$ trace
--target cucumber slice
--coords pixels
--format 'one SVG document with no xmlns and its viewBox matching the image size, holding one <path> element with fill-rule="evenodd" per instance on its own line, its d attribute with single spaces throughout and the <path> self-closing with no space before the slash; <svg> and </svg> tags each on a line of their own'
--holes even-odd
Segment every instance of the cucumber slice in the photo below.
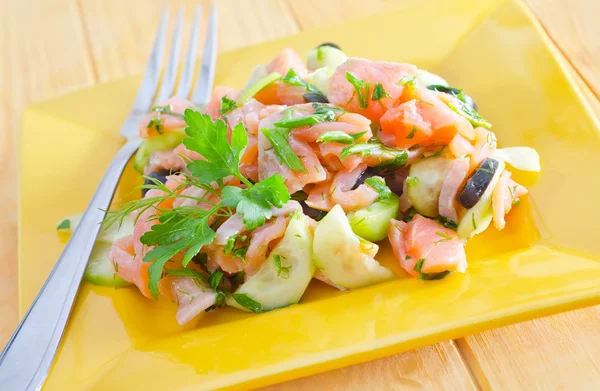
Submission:
<svg viewBox="0 0 600 391">
<path fill-rule="evenodd" d="M 282 77 L 278 72 L 273 72 L 257 81 L 249 87 L 244 90 L 241 94 L 238 99 L 238 104 L 242 105 L 244 104 L 253 97 L 260 91 L 264 88 Z"/>
<path fill-rule="evenodd" d="M 452 160 L 442 157 L 429 157 L 412 164 L 409 171 L 409 175 L 411 178 L 408 183 L 407 189 L 407 195 L 412 204 L 419 214 L 433 218 L 438 216 L 438 210 L 439 198 L 443 182 L 452 164 Z"/>
<path fill-rule="evenodd" d="M 336 68 L 343 63 L 347 61 L 348 57 L 343 51 L 337 48 L 330 46 L 320 46 L 317 48 L 313 49 L 308 52 L 307 57 L 307 67 L 312 70 L 324 67 Z"/>
<path fill-rule="evenodd" d="M 323 94 L 327 95 L 329 91 L 330 87 L 330 83 L 331 77 L 334 73 L 336 69 L 328 67 L 324 67 L 315 70 L 314 72 L 308 75 L 308 83 L 312 84 L 318 88 Z"/>
<path fill-rule="evenodd" d="M 477 203 L 472 208 L 468 209 L 460 221 L 457 230 L 458 236 L 462 238 L 467 239 L 476 234 L 483 232 L 489 225 L 492 219 L 492 193 L 501 175 L 505 168 L 505 163 L 501 160 L 499 160 L 499 165 L 493 177 L 485 191 Z"/>
<path fill-rule="evenodd" d="M 429 72 L 425 70 L 419 70 L 416 75 L 416 79 L 426 86 L 434 85 L 438 85 L 449 86 L 448 82 L 440 76 L 436 74 Z"/>
<path fill-rule="evenodd" d="M 347 214 L 347 218 L 354 233 L 363 238 L 370 241 L 379 241 L 386 238 L 389 224 L 391 218 L 396 218 L 399 207 L 399 197 L 393 193 L 386 199 L 380 200 L 367 207 Z"/>
<path fill-rule="evenodd" d="M 180 131 L 172 131 L 146 139 L 143 142 L 136 154 L 133 166 L 137 171 L 142 172 L 148 164 L 149 158 L 153 152 L 171 149 L 179 145 L 186 136 L 185 132 L 182 130 Z"/>
<path fill-rule="evenodd" d="M 393 279 L 394 275 L 390 270 L 382 266 L 373 258 L 361 252 L 361 239 L 355 235 L 341 206 L 337 204 L 318 224 L 314 235 L 313 250 L 313 260 L 326 277 L 335 284 L 345 288 L 358 288 L 375 284 Z"/>
<path fill-rule="evenodd" d="M 84 279 L 92 284 L 117 288 L 129 285 L 130 283 L 117 276 L 114 264 L 109 258 L 109 252 L 112 244 L 103 242 L 97 241 L 93 249 L 84 274 Z"/>
<path fill-rule="evenodd" d="M 237 289 L 236 294 L 245 294 L 262 305 L 262 310 L 266 311 L 295 304 L 299 301 L 312 278 L 315 268 L 312 262 L 313 236 L 306 216 L 300 212 L 293 214 L 282 240 L 271 252 L 270 256 L 256 273 L 250 277 Z M 235 301 L 232 297 L 227 297 L 226 304 L 243 310 L 247 310 Z M 276 257 L 281 264 L 276 265 Z"/>
</svg>

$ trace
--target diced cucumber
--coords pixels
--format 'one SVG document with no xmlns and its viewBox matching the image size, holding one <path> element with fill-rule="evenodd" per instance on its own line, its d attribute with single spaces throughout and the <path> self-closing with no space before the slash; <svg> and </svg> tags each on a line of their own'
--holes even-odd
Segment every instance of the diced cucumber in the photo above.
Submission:
<svg viewBox="0 0 600 391">
<path fill-rule="evenodd" d="M 343 63 L 347 61 L 348 57 L 343 51 L 334 47 L 324 45 L 326 46 L 320 46 L 317 48 L 310 50 L 307 55 L 307 67 L 312 70 L 324 67 L 336 68 Z"/>
<path fill-rule="evenodd" d="M 419 70 L 416 75 L 416 79 L 426 86 L 433 85 L 438 85 L 449 86 L 448 82 L 444 79 L 438 75 L 424 70 Z"/>
<path fill-rule="evenodd" d="M 142 172 L 147 165 L 151 154 L 155 152 L 174 148 L 182 142 L 186 135 L 183 129 L 179 131 L 171 131 L 145 139 L 136 154 L 133 166 L 137 171 Z"/>
<path fill-rule="evenodd" d="M 84 274 L 84 279 L 89 282 L 96 285 L 115 287 L 116 288 L 125 286 L 131 284 L 117 275 L 114 264 L 109 258 L 109 252 L 111 247 L 110 243 L 97 241 L 94 246 Z"/>
<path fill-rule="evenodd" d="M 409 171 L 409 180 L 407 188 L 407 195 L 415 209 L 422 215 L 429 217 L 438 217 L 438 210 L 439 198 L 443 182 L 452 164 L 452 160 L 442 157 L 429 157 L 412 164 Z"/>
<path fill-rule="evenodd" d="M 361 239 L 355 235 L 341 206 L 337 204 L 318 224 L 314 234 L 313 251 L 313 260 L 319 269 L 321 269 L 324 275 L 335 284 L 345 288 L 358 288 L 375 284 L 393 279 L 394 275 L 390 270 L 382 266 L 372 257 L 363 253 L 361 249 Z"/>
<path fill-rule="evenodd" d="M 318 88 L 323 94 L 327 95 L 329 91 L 330 87 L 330 83 L 331 77 L 335 72 L 335 68 L 325 67 L 314 70 L 315 71 L 308 75 L 308 83 L 312 84 Z"/>
<path fill-rule="evenodd" d="M 392 193 L 388 198 L 377 201 L 369 206 L 347 214 L 347 218 L 354 233 L 363 238 L 370 241 L 380 241 L 387 237 L 387 232 L 389 224 L 391 218 L 396 218 L 399 207 L 399 197 Z"/>
<path fill-rule="evenodd" d="M 238 104 L 242 105 L 244 104 L 253 97 L 260 91 L 264 88 L 282 77 L 282 75 L 277 72 L 274 72 L 262 78 L 247 88 L 241 93 L 238 99 Z"/>
<path fill-rule="evenodd" d="M 313 276 L 315 268 L 312 262 L 313 238 L 306 216 L 300 212 L 296 212 L 292 216 L 281 242 L 272 250 L 270 255 L 258 271 L 250 277 L 237 289 L 236 294 L 245 294 L 262 305 L 262 309 L 266 311 L 294 304 L 299 301 Z M 247 310 L 235 301 L 232 297 L 227 297 L 226 304 L 243 310 Z"/>
<path fill-rule="evenodd" d="M 501 160 L 499 160 L 499 165 L 493 177 L 485 191 L 477 203 L 472 208 L 468 209 L 458 224 L 457 233 L 459 237 L 467 239 L 476 234 L 483 232 L 489 225 L 492 219 L 492 194 L 501 175 L 505 168 L 505 163 Z"/>
<path fill-rule="evenodd" d="M 541 168 L 540 163 L 540 157 L 535 149 L 528 147 L 508 147 L 495 150 L 493 157 L 498 160 L 502 160 L 518 170 L 536 172 L 540 172 Z"/>
</svg>

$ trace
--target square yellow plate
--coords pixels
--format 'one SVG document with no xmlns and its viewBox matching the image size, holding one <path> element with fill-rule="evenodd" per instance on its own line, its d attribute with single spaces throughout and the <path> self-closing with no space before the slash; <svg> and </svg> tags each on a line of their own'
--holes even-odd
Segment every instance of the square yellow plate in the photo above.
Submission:
<svg viewBox="0 0 600 391">
<path fill-rule="evenodd" d="M 519 3 L 475 0 L 452 1 L 435 0 L 397 11 L 309 32 L 220 56 L 218 63 L 217 83 L 241 87 L 254 65 L 265 62 L 285 46 L 304 52 L 325 40 L 338 43 L 351 55 L 383 60 L 411 62 L 437 72 L 475 97 L 484 117 L 491 121 L 502 145 L 528 145 L 540 151 L 543 170 L 539 176 L 515 175 L 530 188 L 530 196 L 510 213 L 507 229 L 500 233 L 491 228 L 468 244 L 469 272 L 432 283 L 410 279 L 398 270 L 398 280 L 344 294 L 314 282 L 300 304 L 259 315 L 250 315 L 230 308 L 202 315 L 196 323 L 182 329 L 174 322 L 175 305 L 171 302 L 146 300 L 133 288 L 115 290 L 83 284 L 60 352 L 44 390 L 170 390 L 247 389 L 359 362 L 497 326 L 600 302 L 600 241 L 597 237 L 600 153 L 599 128 L 535 19 Z M 55 224 L 63 217 L 83 211 L 110 159 L 122 142 L 117 132 L 129 109 L 140 79 L 134 76 L 33 106 L 24 115 L 21 143 L 20 268 L 20 313 L 28 307 L 63 248 L 55 234 Z M 131 189 L 133 172 L 126 172 L 119 195 L 125 194 Z M 390 262 L 390 250 L 384 246 L 380 259 Z"/>
</svg>

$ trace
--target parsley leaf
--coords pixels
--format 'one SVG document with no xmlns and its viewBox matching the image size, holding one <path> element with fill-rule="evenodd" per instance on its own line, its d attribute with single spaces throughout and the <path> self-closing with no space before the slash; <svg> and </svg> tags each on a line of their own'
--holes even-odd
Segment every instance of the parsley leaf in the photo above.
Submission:
<svg viewBox="0 0 600 391">
<path fill-rule="evenodd" d="M 290 68 L 286 75 L 281 79 L 285 84 L 293 86 L 301 86 L 306 88 L 306 92 L 312 93 L 316 93 L 324 97 L 325 96 L 322 91 L 321 91 L 315 86 L 309 83 L 304 80 L 297 74 L 293 68 Z"/>
<path fill-rule="evenodd" d="M 279 159 L 281 159 L 291 170 L 303 172 L 307 172 L 307 170 L 300 159 L 291 148 L 287 140 L 289 130 L 280 128 L 268 129 L 264 128 L 260 129 L 272 145 Z"/>
<path fill-rule="evenodd" d="M 221 107 L 219 111 L 220 114 L 224 116 L 226 114 L 237 108 L 238 106 L 237 102 L 224 96 L 221 99 Z"/>
<path fill-rule="evenodd" d="M 194 160 L 186 166 L 201 184 L 207 184 L 233 174 L 245 183 L 248 181 L 240 174 L 239 167 L 240 158 L 243 153 L 248 142 L 247 135 L 244 126 L 240 123 L 233 130 L 231 134 L 231 145 L 227 139 L 228 128 L 224 121 L 218 119 L 214 121 L 209 116 L 186 108 L 185 115 L 185 120 L 188 126 L 185 130 L 188 136 L 182 141 L 189 150 L 197 152 L 207 160 Z"/>
<path fill-rule="evenodd" d="M 255 313 L 259 313 L 263 312 L 263 309 L 261 304 L 248 296 L 247 294 L 232 294 L 233 299 L 240 305 L 245 308 Z"/>
<path fill-rule="evenodd" d="M 357 78 L 356 76 L 349 72 L 346 72 L 346 79 L 349 83 L 353 85 L 355 89 L 358 96 L 359 107 L 365 110 L 368 106 L 370 85 L 369 82 L 365 82 Z"/>
<path fill-rule="evenodd" d="M 415 271 L 419 273 L 421 272 L 422 267 L 425 260 L 424 258 L 420 258 L 416 263 L 413 269 Z"/>
<path fill-rule="evenodd" d="M 212 290 L 216 292 L 218 289 L 218 287 L 222 280 L 224 276 L 223 272 L 219 270 L 217 270 L 211 274 L 208 280 L 208 282 Z"/>
<path fill-rule="evenodd" d="M 223 189 L 222 202 L 223 206 L 236 207 L 238 213 L 243 214 L 243 221 L 248 231 L 251 231 L 264 224 L 266 220 L 272 217 L 271 206 L 279 208 L 286 204 L 289 200 L 290 196 L 281 176 L 276 174 L 246 189 L 231 186 L 227 186 Z"/>
<path fill-rule="evenodd" d="M 384 89 L 381 83 L 376 83 L 374 86 L 372 95 L 371 99 L 374 101 L 379 100 L 385 97 L 391 97 Z"/>
<path fill-rule="evenodd" d="M 379 195 L 378 200 L 388 199 L 392 194 L 392 192 L 386 184 L 385 180 L 381 177 L 377 176 L 366 178 L 365 183 L 375 190 Z"/>
<path fill-rule="evenodd" d="M 59 230 L 66 230 L 71 228 L 71 224 L 70 219 L 64 219 L 58 224 L 56 229 Z"/>
</svg>

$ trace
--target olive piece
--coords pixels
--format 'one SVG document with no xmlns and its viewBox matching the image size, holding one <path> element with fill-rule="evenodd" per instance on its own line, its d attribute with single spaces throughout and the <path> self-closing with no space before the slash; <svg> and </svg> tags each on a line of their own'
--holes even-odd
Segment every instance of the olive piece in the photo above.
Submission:
<svg viewBox="0 0 600 391">
<path fill-rule="evenodd" d="M 339 50 L 342 50 L 341 47 L 334 43 L 328 42 L 324 42 L 326 43 L 319 44 L 317 48 L 325 46 L 327 46 L 335 48 Z"/>
<path fill-rule="evenodd" d="M 329 103 L 329 102 L 326 96 L 319 92 L 308 92 L 303 95 L 304 101 L 307 103 Z"/>
<path fill-rule="evenodd" d="M 434 84 L 426 87 L 431 90 L 432 90 L 446 93 L 458 98 L 462 92 L 462 99 L 465 105 L 469 107 L 475 111 L 477 111 L 477 106 L 473 98 L 463 92 L 459 89 L 447 86 Z"/>
<path fill-rule="evenodd" d="M 494 176 L 499 166 L 499 161 L 487 157 L 478 167 L 467 181 L 464 187 L 460 191 L 456 198 L 461 205 L 467 209 L 469 209 L 475 206 L 488 187 Z"/>
<path fill-rule="evenodd" d="M 152 178 L 153 178 L 159 181 L 164 184 L 166 181 L 166 177 L 176 173 L 172 173 L 171 170 L 163 169 L 156 171 L 145 176 Z M 144 178 L 144 185 L 151 185 L 155 183 L 148 178 Z M 148 190 L 149 189 L 142 189 L 142 197 L 144 197 Z"/>
</svg>

